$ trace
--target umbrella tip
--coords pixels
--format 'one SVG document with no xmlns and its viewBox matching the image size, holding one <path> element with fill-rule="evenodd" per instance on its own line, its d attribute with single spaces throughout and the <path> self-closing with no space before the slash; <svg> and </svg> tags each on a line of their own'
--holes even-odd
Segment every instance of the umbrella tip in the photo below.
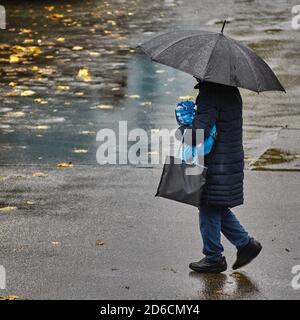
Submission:
<svg viewBox="0 0 300 320">
<path fill-rule="evenodd" d="M 226 22 L 226 20 L 224 20 L 223 25 L 221 31 L 222 35 L 223 33 L 223 32 Z"/>
</svg>

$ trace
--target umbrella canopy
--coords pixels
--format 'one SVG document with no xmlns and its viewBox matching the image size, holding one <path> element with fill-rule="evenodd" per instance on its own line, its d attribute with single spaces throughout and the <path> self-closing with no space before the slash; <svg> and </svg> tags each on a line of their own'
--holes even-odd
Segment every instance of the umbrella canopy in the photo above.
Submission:
<svg viewBox="0 0 300 320">
<path fill-rule="evenodd" d="M 205 31 L 194 30 L 190 31 L 174 31 L 161 34 L 137 46 L 154 61 L 176 68 L 194 76 L 202 81 L 206 81 L 244 88 L 257 92 L 276 90 L 285 91 L 285 90 L 267 63 L 248 47 L 241 43 L 223 34 L 225 22 L 220 33 Z"/>
</svg>

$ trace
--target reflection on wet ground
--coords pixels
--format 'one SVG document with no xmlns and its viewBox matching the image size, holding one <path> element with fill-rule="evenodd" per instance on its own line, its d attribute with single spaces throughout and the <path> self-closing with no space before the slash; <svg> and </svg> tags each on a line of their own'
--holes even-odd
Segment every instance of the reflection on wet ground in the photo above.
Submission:
<svg viewBox="0 0 300 320">
<path fill-rule="evenodd" d="M 269 164 L 280 164 L 292 161 L 296 158 L 296 155 L 286 151 L 274 148 L 270 148 L 265 151 L 252 165 L 257 169 L 261 168 Z"/>
<path fill-rule="evenodd" d="M 261 154 L 270 139 L 282 125 L 299 125 L 299 39 L 300 32 L 291 29 L 291 10 L 294 0 L 287 5 L 285 1 L 265 1 L 259 5 L 252 1 L 228 1 L 225 6 L 220 6 L 218 1 L 189 1 L 189 6 L 183 1 L 170 0 L 166 1 L 121 1 L 56 1 L 28 2 L 25 7 L 21 1 L 3 1 L 7 11 L 7 30 L 1 30 L 0 56 L 1 80 L 0 135 L 1 163 L 55 163 L 59 161 L 70 161 L 83 164 L 96 163 L 95 156 L 97 145 L 95 138 L 97 130 L 106 127 L 117 129 L 117 120 L 128 120 L 129 128 L 140 127 L 147 129 L 176 126 L 173 116 L 173 109 L 180 96 L 196 95 L 193 78 L 181 72 L 153 63 L 134 49 L 137 44 L 158 32 L 174 28 L 203 28 L 218 31 L 224 17 L 229 21 L 226 30 L 227 34 L 247 43 L 271 65 L 286 88 L 289 94 L 273 93 L 256 94 L 243 90 L 246 158 L 253 159 Z"/>
<path fill-rule="evenodd" d="M 199 280 L 200 287 L 198 293 L 199 294 L 198 299 L 238 299 L 257 298 L 260 296 L 259 289 L 257 285 L 250 277 L 250 276 L 243 272 L 235 272 L 229 275 L 223 274 L 201 274 L 194 272 L 190 272 L 189 275 L 191 278 Z"/>
</svg>

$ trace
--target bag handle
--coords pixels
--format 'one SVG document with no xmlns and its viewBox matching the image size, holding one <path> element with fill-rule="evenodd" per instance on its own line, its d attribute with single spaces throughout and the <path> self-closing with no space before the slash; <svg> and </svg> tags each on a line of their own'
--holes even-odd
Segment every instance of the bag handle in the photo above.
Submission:
<svg viewBox="0 0 300 320">
<path fill-rule="evenodd" d="M 192 157 L 193 161 L 191 162 L 187 162 L 183 160 L 184 158 L 184 147 L 185 143 L 184 142 L 184 137 L 187 129 L 184 129 L 181 139 L 180 146 L 177 151 L 177 156 L 175 157 L 179 158 L 179 152 L 182 151 L 182 155 L 181 157 L 182 161 L 183 161 L 187 164 L 192 164 L 202 167 L 204 166 L 200 165 L 199 160 L 197 147 L 193 147 L 192 145 Z"/>
</svg>

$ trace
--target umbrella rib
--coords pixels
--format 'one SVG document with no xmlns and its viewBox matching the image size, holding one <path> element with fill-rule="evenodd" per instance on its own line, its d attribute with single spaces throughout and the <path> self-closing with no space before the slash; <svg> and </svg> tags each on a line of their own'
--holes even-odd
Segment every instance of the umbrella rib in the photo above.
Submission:
<svg viewBox="0 0 300 320">
<path fill-rule="evenodd" d="M 252 64 L 248 61 L 247 56 L 245 53 L 235 41 L 232 42 L 235 44 L 235 45 L 243 55 L 244 56 L 247 63 L 252 72 L 254 79 L 256 83 L 257 88 L 257 92 L 261 91 L 260 90 L 260 87 L 259 82 L 255 74 Z"/>
<path fill-rule="evenodd" d="M 214 51 L 220 38 L 221 35 L 222 37 L 222 34 L 218 34 L 218 36 L 216 40 L 212 50 L 208 59 L 205 70 L 203 75 L 203 79 L 202 80 L 206 79 L 205 78 L 205 77 L 209 64 Z"/>
<path fill-rule="evenodd" d="M 225 37 L 226 41 L 227 47 L 229 50 L 231 54 L 230 53 L 229 60 L 230 61 L 229 64 L 230 69 L 229 76 L 229 82 L 230 84 L 231 76 L 231 69 L 232 57 L 234 56 L 233 51 L 231 45 L 230 45 L 227 37 Z"/>
</svg>

